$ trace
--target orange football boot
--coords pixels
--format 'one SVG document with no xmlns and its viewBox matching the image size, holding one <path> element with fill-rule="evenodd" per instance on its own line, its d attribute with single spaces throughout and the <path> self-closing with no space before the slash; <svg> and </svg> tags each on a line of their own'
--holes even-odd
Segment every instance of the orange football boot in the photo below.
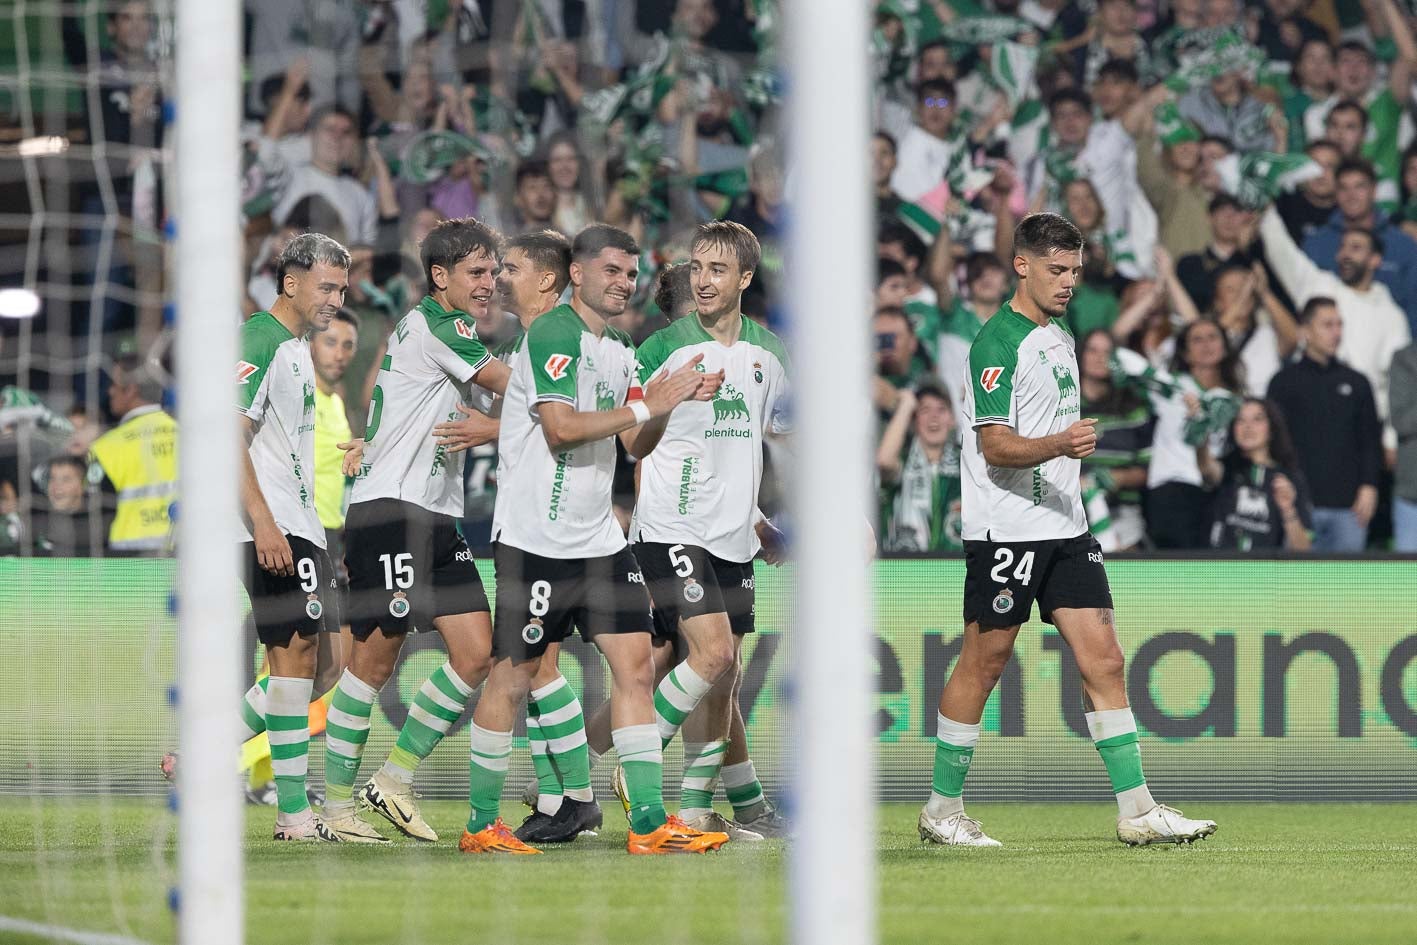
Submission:
<svg viewBox="0 0 1417 945">
<path fill-rule="evenodd" d="M 458 848 L 461 853 L 513 854 L 520 855 L 540 855 L 541 851 L 525 844 L 517 838 L 499 816 L 493 824 L 475 833 L 464 831 L 459 841 Z"/>
<path fill-rule="evenodd" d="M 728 834 L 716 832 L 702 832 L 691 828 L 676 815 L 669 815 L 665 824 L 648 834 L 642 835 L 629 831 L 627 842 L 628 853 L 639 855 L 701 853 L 719 848 L 729 840 Z"/>
</svg>

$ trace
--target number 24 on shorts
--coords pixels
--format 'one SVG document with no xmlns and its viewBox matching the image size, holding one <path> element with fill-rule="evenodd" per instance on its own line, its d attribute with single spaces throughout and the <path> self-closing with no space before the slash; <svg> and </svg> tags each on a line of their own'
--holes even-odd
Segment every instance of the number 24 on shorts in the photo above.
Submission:
<svg viewBox="0 0 1417 945">
<path fill-rule="evenodd" d="M 1009 568 L 1014 565 L 1014 552 L 1005 546 L 995 549 L 995 559 L 996 563 L 990 573 L 990 579 L 997 584 L 1007 584 L 1009 580 L 1008 575 Z M 1027 551 L 1019 558 L 1017 566 L 1013 571 L 1013 578 L 1025 587 L 1030 583 L 1035 555 L 1034 551 Z"/>
</svg>

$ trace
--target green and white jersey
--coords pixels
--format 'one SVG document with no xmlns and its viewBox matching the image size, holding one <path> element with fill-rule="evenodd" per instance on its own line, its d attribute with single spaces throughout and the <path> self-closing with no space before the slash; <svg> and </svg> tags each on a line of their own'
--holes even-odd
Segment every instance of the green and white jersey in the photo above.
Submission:
<svg viewBox="0 0 1417 945">
<path fill-rule="evenodd" d="M 1035 439 L 1064 431 L 1080 418 L 1080 398 L 1074 338 L 1061 319 L 1052 319 L 1045 328 L 1036 324 L 1006 303 L 981 329 L 971 349 L 959 426 L 963 432 L 963 524 L 965 540 L 1024 541 L 1071 538 L 1085 533 L 1088 527 L 1081 499 L 1079 460 L 1060 457 L 1030 468 L 1014 469 L 987 465 L 980 447 L 978 428 L 990 424 L 1008 425 L 1021 437 Z"/>
<path fill-rule="evenodd" d="M 353 489 L 351 505 L 384 497 L 409 502 L 433 512 L 461 518 L 463 510 L 463 453 L 450 453 L 431 436 L 436 423 L 463 418 L 456 408 L 468 395 L 470 380 L 491 361 L 491 356 L 477 337 L 472 318 L 463 312 L 446 310 L 431 297 L 426 297 L 398 322 L 390 335 L 372 395 L 366 429 L 364 462 Z"/>
<path fill-rule="evenodd" d="M 713 402 L 684 402 L 671 413 L 662 440 L 641 463 L 640 487 L 631 532 L 632 540 L 696 545 L 729 562 L 750 562 L 761 547 L 753 526 L 763 470 L 763 439 L 765 432 L 786 433 L 787 358 L 784 346 L 773 333 L 744 317 L 737 343 L 725 347 L 703 328 L 696 313 L 692 312 L 648 338 L 639 351 L 641 385 L 664 371 L 674 372 L 698 354 L 704 355 L 700 367 L 709 374 L 722 369 L 726 377 Z"/>
<path fill-rule="evenodd" d="M 539 556 L 561 559 L 580 559 L 613 555 L 627 545 L 624 534 L 612 511 L 612 490 L 616 459 L 615 437 L 606 437 L 552 454 L 545 438 L 537 405 L 561 402 L 580 412 L 609 411 L 641 397 L 634 347 L 628 336 L 609 325 L 598 338 L 568 303 L 538 317 L 521 341 L 521 354 L 515 358 L 501 417 L 493 539 Z"/>
<path fill-rule="evenodd" d="M 961 299 L 955 298 L 951 308 L 945 315 L 935 345 L 935 359 L 937 372 L 950 397 L 952 405 L 958 405 L 962 400 L 964 386 L 967 382 L 969 351 L 983 324 L 970 306 Z"/>
<path fill-rule="evenodd" d="M 321 548 L 326 548 L 325 533 L 315 508 L 315 375 L 307 339 L 294 336 L 275 316 L 265 311 L 256 313 L 241 326 L 240 360 L 236 366 L 237 410 L 255 423 L 256 431 L 248 449 L 259 486 L 278 528 L 289 536 L 305 538 Z M 254 540 L 244 521 L 238 525 L 241 542 Z"/>
</svg>

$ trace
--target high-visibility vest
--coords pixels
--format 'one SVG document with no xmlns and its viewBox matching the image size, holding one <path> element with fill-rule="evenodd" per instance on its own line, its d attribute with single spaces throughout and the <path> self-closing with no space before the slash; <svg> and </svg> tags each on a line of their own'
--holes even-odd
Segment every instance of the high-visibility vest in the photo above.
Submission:
<svg viewBox="0 0 1417 945">
<path fill-rule="evenodd" d="M 163 551 L 169 549 L 170 529 L 169 507 L 177 497 L 178 477 L 177 450 L 177 426 L 175 420 L 157 405 L 131 411 L 120 425 L 96 440 L 91 448 L 93 457 L 100 465 L 117 492 L 116 514 L 109 535 L 110 548 L 120 551 Z"/>
</svg>

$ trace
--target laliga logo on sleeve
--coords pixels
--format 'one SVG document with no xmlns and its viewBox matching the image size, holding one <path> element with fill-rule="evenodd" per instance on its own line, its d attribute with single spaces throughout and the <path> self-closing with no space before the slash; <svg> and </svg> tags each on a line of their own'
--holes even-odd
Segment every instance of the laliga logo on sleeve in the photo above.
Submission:
<svg viewBox="0 0 1417 945">
<path fill-rule="evenodd" d="M 986 368 L 981 372 L 980 379 L 981 386 L 986 393 L 992 393 L 998 386 L 1004 372 L 1004 368 L 995 366 Z"/>
<path fill-rule="evenodd" d="M 457 334 L 462 337 L 468 339 L 476 339 L 476 333 L 474 329 L 459 318 L 454 320 L 454 326 Z"/>
<path fill-rule="evenodd" d="M 545 370 L 552 380 L 559 380 L 565 376 L 567 368 L 569 367 L 573 359 L 569 356 L 562 354 L 552 354 L 546 361 L 544 365 Z"/>
<path fill-rule="evenodd" d="M 242 385 L 249 383 L 249 378 L 255 374 L 259 369 L 257 366 L 241 360 L 236 366 L 235 380 Z"/>
</svg>

